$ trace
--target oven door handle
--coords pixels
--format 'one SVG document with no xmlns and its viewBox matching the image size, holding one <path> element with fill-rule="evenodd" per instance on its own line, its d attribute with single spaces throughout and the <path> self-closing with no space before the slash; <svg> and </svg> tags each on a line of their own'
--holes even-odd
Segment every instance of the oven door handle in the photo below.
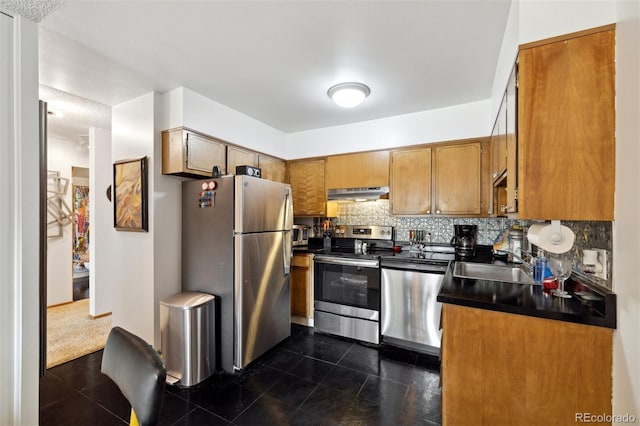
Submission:
<svg viewBox="0 0 640 426">
<path fill-rule="evenodd" d="M 316 255 L 314 258 L 315 262 L 319 263 L 328 264 L 332 264 L 348 266 L 379 268 L 379 260 L 374 260 L 352 259 L 331 257 L 321 256 Z"/>
</svg>

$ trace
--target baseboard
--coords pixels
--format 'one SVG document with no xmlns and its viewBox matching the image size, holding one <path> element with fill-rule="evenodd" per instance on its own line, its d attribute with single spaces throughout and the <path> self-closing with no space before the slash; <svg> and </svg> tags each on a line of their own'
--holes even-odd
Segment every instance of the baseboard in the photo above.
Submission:
<svg viewBox="0 0 640 426">
<path fill-rule="evenodd" d="M 106 313 L 105 313 L 97 315 L 88 315 L 89 318 L 93 320 L 108 316 L 112 315 L 112 312 L 108 312 Z"/>
<path fill-rule="evenodd" d="M 74 301 L 66 301 L 68 302 L 64 302 L 52 305 L 47 306 L 47 309 L 52 308 L 58 307 L 74 303 Z"/>
<path fill-rule="evenodd" d="M 291 322 L 297 324 L 309 327 L 313 327 L 314 325 L 314 319 L 312 318 L 307 318 L 295 316 L 291 316 Z"/>
</svg>

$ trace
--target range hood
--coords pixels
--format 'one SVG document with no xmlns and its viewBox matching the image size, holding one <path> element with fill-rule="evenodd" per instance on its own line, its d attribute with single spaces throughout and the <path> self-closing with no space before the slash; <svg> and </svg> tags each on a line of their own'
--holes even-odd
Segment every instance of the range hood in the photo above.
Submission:
<svg viewBox="0 0 640 426">
<path fill-rule="evenodd" d="M 380 187 L 347 188 L 333 189 L 328 189 L 328 200 L 376 200 L 389 193 L 389 186 L 382 186 Z"/>
</svg>

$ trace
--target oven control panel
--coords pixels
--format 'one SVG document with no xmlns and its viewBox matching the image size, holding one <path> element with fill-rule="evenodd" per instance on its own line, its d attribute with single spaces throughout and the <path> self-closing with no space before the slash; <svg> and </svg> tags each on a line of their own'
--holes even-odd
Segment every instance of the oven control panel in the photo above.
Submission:
<svg viewBox="0 0 640 426">
<path fill-rule="evenodd" d="M 334 238 L 352 238 L 365 239 L 388 240 L 394 240 L 394 231 L 392 226 L 381 226 L 359 225 L 338 225 L 335 227 Z"/>
</svg>

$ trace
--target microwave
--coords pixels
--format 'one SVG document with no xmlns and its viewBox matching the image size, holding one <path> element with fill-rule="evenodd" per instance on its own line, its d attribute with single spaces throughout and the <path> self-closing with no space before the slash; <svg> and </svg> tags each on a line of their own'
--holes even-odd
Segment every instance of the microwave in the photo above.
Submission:
<svg viewBox="0 0 640 426">
<path fill-rule="evenodd" d="M 309 226 L 303 225 L 293 225 L 292 234 L 292 246 L 304 246 L 308 245 L 309 231 Z"/>
</svg>

